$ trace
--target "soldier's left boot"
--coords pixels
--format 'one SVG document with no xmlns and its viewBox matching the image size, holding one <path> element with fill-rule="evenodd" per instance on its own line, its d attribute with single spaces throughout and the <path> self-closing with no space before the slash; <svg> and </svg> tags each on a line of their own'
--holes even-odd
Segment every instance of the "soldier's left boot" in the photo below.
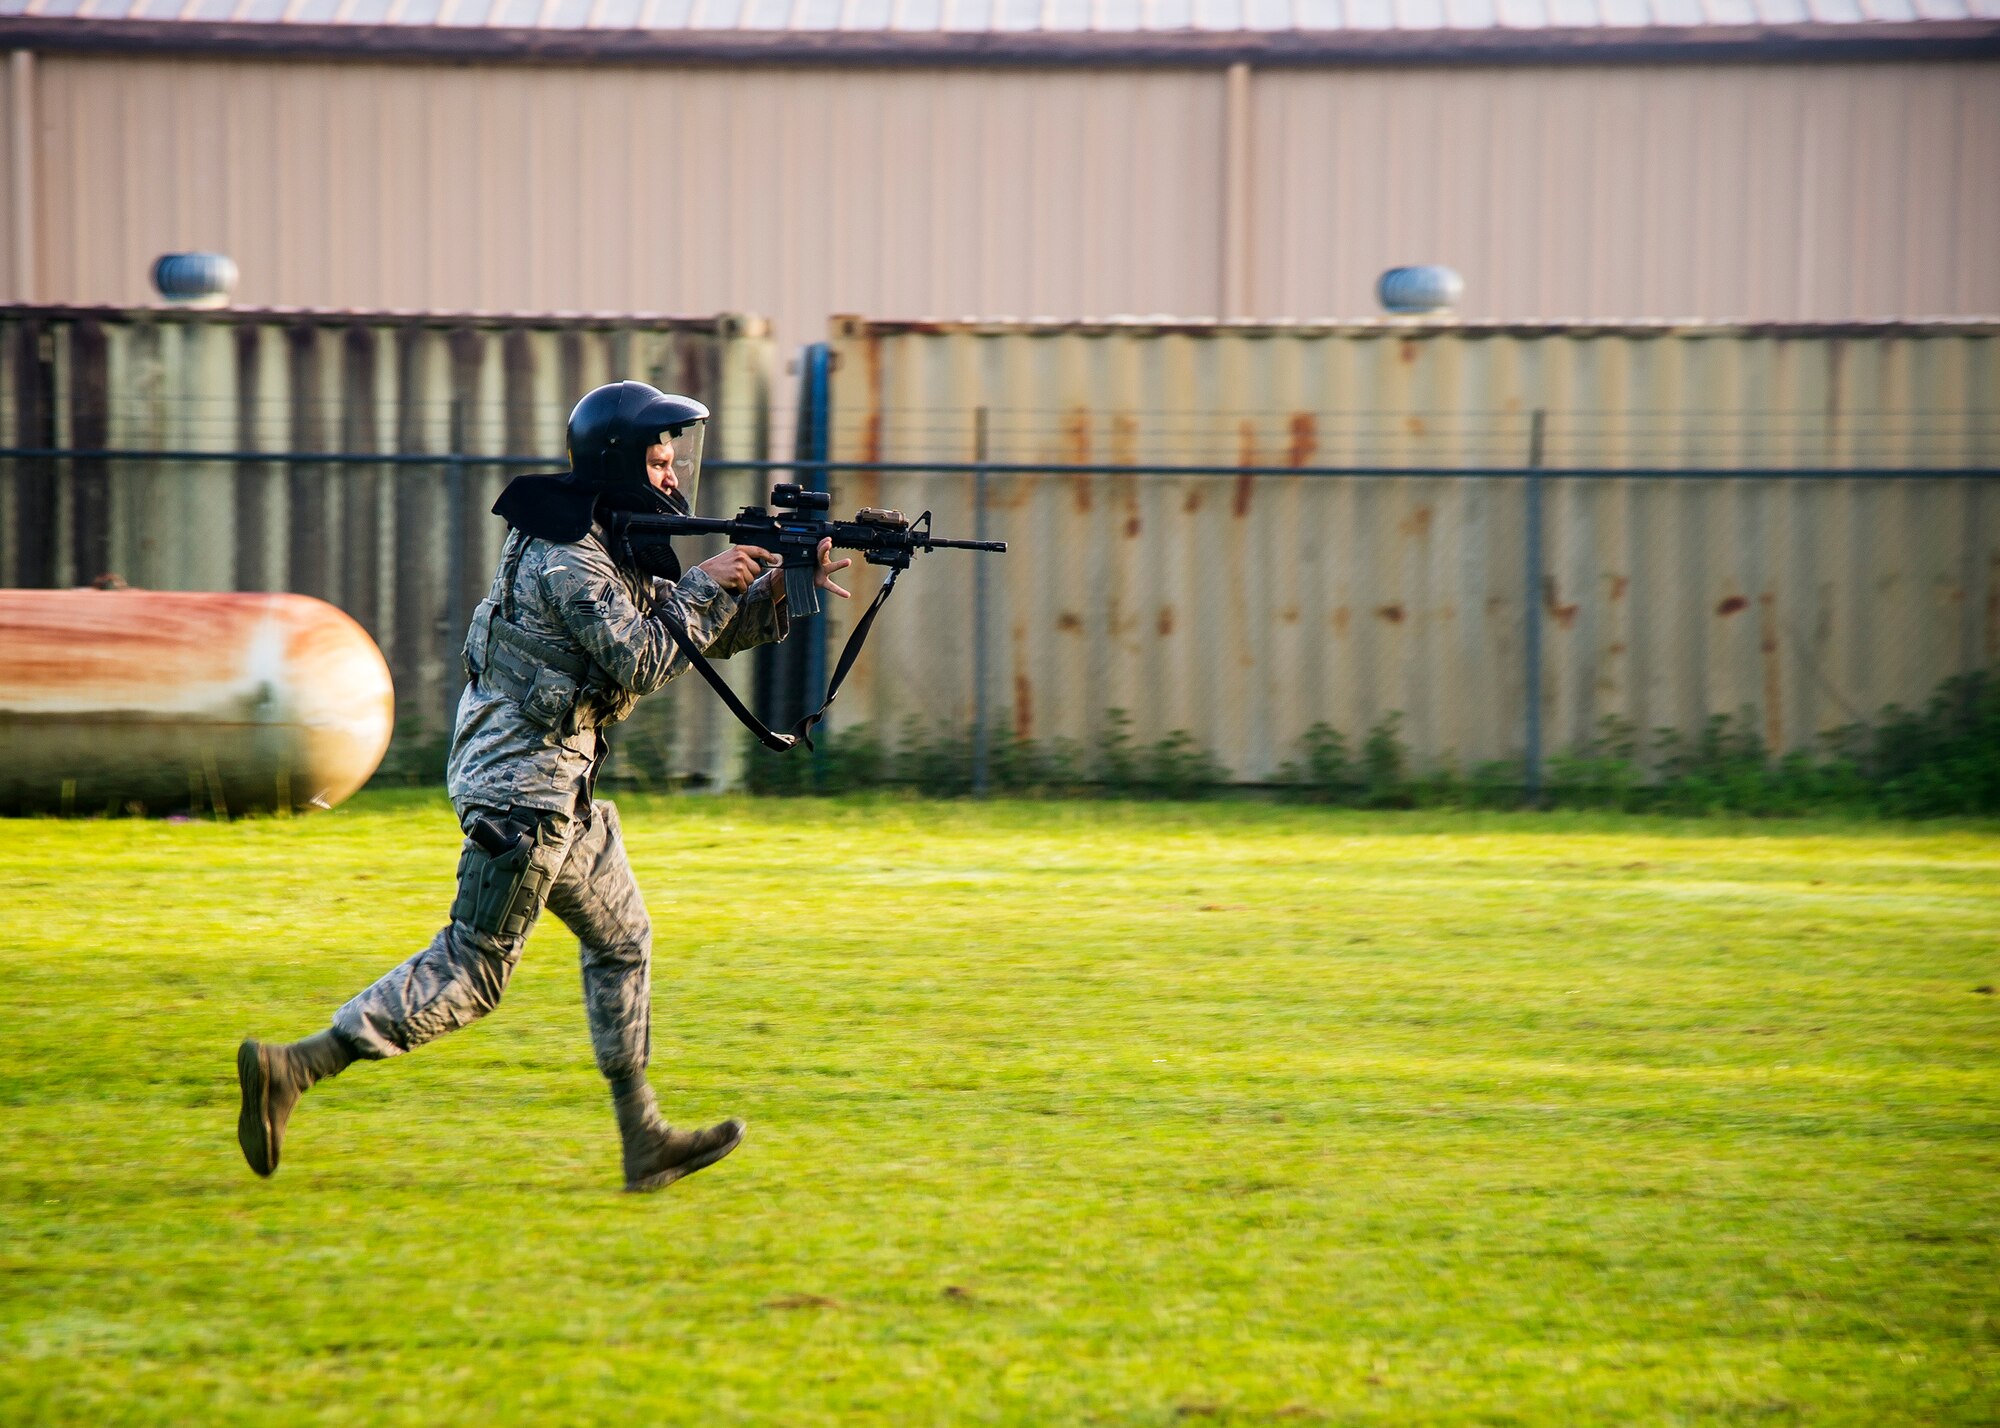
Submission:
<svg viewBox="0 0 2000 1428">
<path fill-rule="evenodd" d="M 247 1162 L 257 1175 L 268 1178 L 276 1170 L 288 1118 L 300 1097 L 316 1082 L 336 1074 L 357 1058 L 350 1044 L 331 1028 L 291 1044 L 267 1044 L 248 1038 L 238 1047 L 237 1060 L 241 1097 L 238 1138 Z"/>
<path fill-rule="evenodd" d="M 642 1075 L 612 1082 L 613 1097 L 623 1144 L 623 1166 L 627 1192 L 653 1191 L 716 1163 L 740 1145 L 746 1128 L 743 1120 L 732 1118 L 714 1126 L 696 1130 L 674 1130 L 661 1118 L 654 1092 Z"/>
</svg>

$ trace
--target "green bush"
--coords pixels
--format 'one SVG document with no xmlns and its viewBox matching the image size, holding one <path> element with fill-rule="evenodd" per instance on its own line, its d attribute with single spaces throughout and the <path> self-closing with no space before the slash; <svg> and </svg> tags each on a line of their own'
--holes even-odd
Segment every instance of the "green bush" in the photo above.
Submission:
<svg viewBox="0 0 2000 1428">
<path fill-rule="evenodd" d="M 1154 743 L 1142 744 L 1133 737 L 1127 711 L 1107 709 L 1097 734 L 1086 746 L 1062 737 L 1039 742 L 1008 730 L 993 730 L 987 747 L 987 785 L 991 792 L 1020 795 L 1187 799 L 1209 795 L 1229 783 L 1230 771 L 1189 733 L 1175 729 Z M 866 724 L 817 735 L 818 751 L 773 758 L 751 745 L 746 782 L 752 793 L 783 795 L 843 793 L 865 788 L 899 787 L 934 797 L 960 797 L 974 792 L 977 752 L 973 729 L 913 718 L 906 720 L 893 747 L 880 740 Z"/>
<path fill-rule="evenodd" d="M 1360 784 L 1348 753 L 1345 736 L 1322 720 L 1312 725 L 1300 739 L 1301 758 L 1282 767 L 1278 776 L 1279 784 L 1305 797 L 1331 801 L 1342 801 L 1345 794 Z"/>
<path fill-rule="evenodd" d="M 1835 752 L 1855 765 L 1862 779 L 1878 789 L 1882 810 L 1897 816 L 1926 817 L 2000 812 L 2000 670 L 1987 670 L 1946 680 L 1921 713 L 1911 713 L 1892 706 L 1877 727 L 1842 730 Z"/>
<path fill-rule="evenodd" d="M 1280 767 L 1276 785 L 1287 795 L 1306 800 L 1364 807 L 1408 807 L 1420 802 L 1453 802 L 1452 794 L 1434 779 L 1427 784 L 1435 797 L 1427 799 L 1419 797 L 1426 784 L 1411 780 L 1409 753 L 1398 732 L 1402 714 L 1395 711 L 1367 731 L 1358 760 L 1350 755 L 1345 736 L 1324 722 L 1314 723 L 1299 740 L 1300 757 Z"/>
<path fill-rule="evenodd" d="M 1703 815 L 1871 814 L 1913 818 L 2000 814 L 2000 670 L 1948 679 L 1920 712 L 1890 707 L 1876 724 L 1856 723 L 1824 737 L 1818 752 L 1792 751 L 1775 757 L 1764 743 L 1756 710 L 1712 716 L 1693 734 L 1658 728 L 1645 746 L 1631 721 L 1608 715 L 1588 740 L 1548 759 L 1539 803 L 1542 807 Z M 1178 729 L 1149 744 L 1136 738 L 1127 710 L 1111 708 L 1089 742 L 1033 739 L 996 729 L 987 749 L 987 787 L 993 793 L 1043 796 L 1184 799 L 1212 796 L 1229 784 L 1229 769 L 1191 734 Z M 1366 732 L 1356 751 L 1345 734 L 1323 721 L 1308 727 L 1273 782 L 1278 797 L 1363 808 L 1451 807 L 1508 808 L 1524 803 L 1523 770 L 1518 760 L 1484 761 L 1464 773 L 1452 759 L 1419 770 L 1400 734 L 1401 712 L 1389 713 Z M 839 793 L 875 787 L 902 787 L 933 796 L 965 796 L 975 788 L 976 751 L 972 729 L 911 719 L 892 745 L 864 724 L 821 735 L 818 753 L 771 758 L 752 751 L 749 785 L 756 793 Z"/>
<path fill-rule="evenodd" d="M 778 795 L 837 794 L 875 787 L 882 784 L 889 754 L 871 728 L 864 723 L 836 733 L 823 726 L 814 733 L 816 749 L 799 749 L 782 756 L 772 756 L 750 739 L 745 771 L 747 788 L 753 793 Z"/>
<path fill-rule="evenodd" d="M 1774 757 L 1764 743 L 1756 710 L 1713 716 L 1694 734 L 1657 729 L 1645 754 L 1631 722 L 1610 715 L 1584 744 L 1548 759 L 1540 801 L 1543 807 L 1658 812 L 1685 815 L 1728 814 L 1791 816 L 1813 813 L 1915 817 L 2000 815 L 2000 671 L 1981 671 L 1947 680 L 1920 713 L 1889 707 L 1878 724 L 1853 724 L 1824 737 L 1818 753 L 1796 750 Z M 1278 786 L 1288 796 L 1367 807 L 1422 806 L 1509 807 L 1524 802 L 1523 771 L 1517 761 L 1487 761 L 1462 778 L 1450 764 L 1413 776 L 1392 715 L 1369 732 L 1359 767 L 1349 758 L 1342 734 L 1317 723 L 1300 740 L 1300 757 L 1282 770 Z"/>
<path fill-rule="evenodd" d="M 1550 802 L 1565 807 L 1624 810 L 1635 807 L 1645 777 L 1637 753 L 1637 733 L 1631 722 L 1610 714 L 1601 719 L 1597 734 L 1574 750 L 1554 756 L 1547 763 L 1545 785 Z M 1521 774 L 1517 766 L 1501 765 L 1510 770 L 1516 798 L 1520 795 Z"/>
</svg>

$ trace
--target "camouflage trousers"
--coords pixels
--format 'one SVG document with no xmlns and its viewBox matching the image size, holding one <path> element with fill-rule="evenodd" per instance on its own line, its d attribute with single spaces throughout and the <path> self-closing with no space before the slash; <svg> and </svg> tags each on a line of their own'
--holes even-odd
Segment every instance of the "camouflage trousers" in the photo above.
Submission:
<svg viewBox="0 0 2000 1428">
<path fill-rule="evenodd" d="M 587 826 L 561 814 L 538 812 L 537 842 L 561 851 L 545 905 L 579 938 L 583 991 L 594 1054 L 601 1073 L 612 1079 L 634 1075 L 646 1067 L 650 1052 L 650 923 L 625 851 L 615 806 L 597 800 Z M 428 946 L 348 1001 L 336 1013 L 333 1025 L 363 1057 L 378 1059 L 401 1054 L 482 1017 L 497 1006 L 521 956 L 527 933 L 511 936 L 486 933 L 456 919 L 439 931 Z"/>
</svg>

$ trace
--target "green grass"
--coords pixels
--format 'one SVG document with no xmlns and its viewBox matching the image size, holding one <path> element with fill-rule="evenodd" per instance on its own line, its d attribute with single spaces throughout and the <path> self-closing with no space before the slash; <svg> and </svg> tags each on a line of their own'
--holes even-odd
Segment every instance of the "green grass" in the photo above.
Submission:
<svg viewBox="0 0 2000 1428">
<path fill-rule="evenodd" d="M 1238 804 L 1166 806 L 627 800 L 626 827 L 657 926 L 654 1083 L 677 1120 L 746 1115 L 751 1137 L 730 1161 L 656 1197 L 621 1196 L 609 1102 L 590 1060 L 570 939 L 545 922 L 494 1017 L 396 1063 L 359 1065 L 303 1102 L 274 1181 L 255 1181 L 234 1146 L 236 1039 L 314 1031 L 344 997 L 429 938 L 447 901 L 456 832 L 439 797 L 372 794 L 328 816 L 234 824 L 0 822 L 0 1422 L 669 1423 L 1910 1423 L 2000 1422 L 2000 999 L 1974 990 L 2000 981 L 2000 840 L 1992 829 L 1347 812 Z"/>
</svg>

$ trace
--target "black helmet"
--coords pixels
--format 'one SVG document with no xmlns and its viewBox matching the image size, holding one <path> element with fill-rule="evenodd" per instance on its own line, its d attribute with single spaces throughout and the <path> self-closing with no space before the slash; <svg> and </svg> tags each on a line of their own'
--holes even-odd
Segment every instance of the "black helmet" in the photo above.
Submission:
<svg viewBox="0 0 2000 1428">
<path fill-rule="evenodd" d="M 509 483 L 492 510 L 528 535 L 565 543 L 583 539 L 599 512 L 642 511 L 692 512 L 700 472 L 702 440 L 709 409 L 691 398 L 664 393 L 642 382 L 624 381 L 595 388 L 578 402 L 568 419 L 567 438 L 571 470 L 559 475 L 521 475 Z M 652 446 L 671 445 L 671 475 L 664 488 L 655 488 L 647 479 L 646 456 Z"/>
<path fill-rule="evenodd" d="M 627 380 L 598 387 L 579 400 L 569 418 L 566 437 L 573 478 L 581 485 L 607 494 L 645 493 L 648 489 L 644 454 L 653 446 L 668 441 L 674 446 L 673 469 L 679 496 L 692 509 L 699 472 L 702 429 L 710 414 L 704 405 L 688 397 L 664 393 L 645 383 Z"/>
</svg>

